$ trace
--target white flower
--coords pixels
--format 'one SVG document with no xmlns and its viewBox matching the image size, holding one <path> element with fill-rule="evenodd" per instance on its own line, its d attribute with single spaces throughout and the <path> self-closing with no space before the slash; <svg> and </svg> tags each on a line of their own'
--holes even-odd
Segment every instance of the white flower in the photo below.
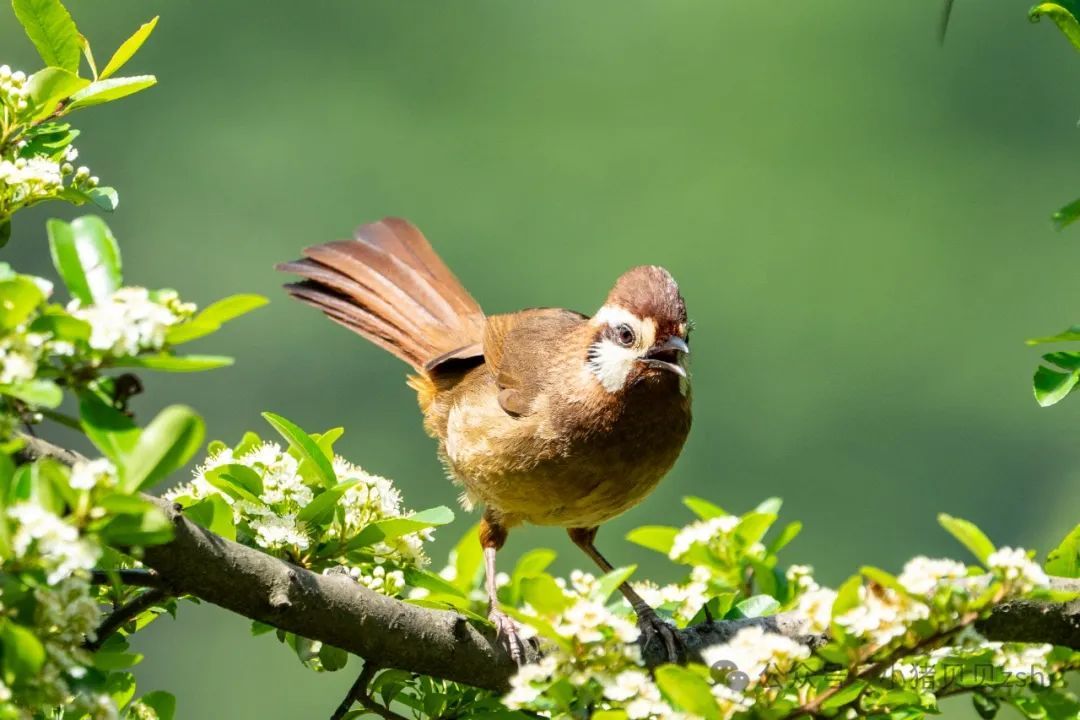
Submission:
<svg viewBox="0 0 1080 720">
<path fill-rule="evenodd" d="M 898 579 L 901 585 L 913 594 L 925 596 L 932 595 L 937 588 L 943 581 L 960 579 L 967 577 L 967 567 L 962 563 L 947 559 L 933 559 L 919 555 L 906 563 Z"/>
<path fill-rule="evenodd" d="M 12 546 L 16 556 L 23 557 L 33 549 L 41 558 L 48 571 L 47 580 L 48 584 L 55 584 L 77 572 L 93 568 L 100 554 L 99 548 L 79 536 L 78 529 L 34 502 L 23 502 L 8 508 L 8 516 L 19 524 L 12 538 Z"/>
<path fill-rule="evenodd" d="M 27 159 L 19 158 L 14 161 L 0 159 L 0 183 L 6 186 L 12 203 L 16 205 L 51 196 L 63 187 L 60 164 L 44 156 Z"/>
<path fill-rule="evenodd" d="M 888 588 L 876 589 L 870 592 L 865 585 L 859 588 L 860 604 L 835 619 L 837 623 L 856 636 L 869 639 L 878 646 L 882 646 L 905 634 L 909 626 L 916 621 L 929 618 L 929 607 L 925 604 L 905 597 Z"/>
<path fill-rule="evenodd" d="M 833 589 L 819 587 L 804 593 L 799 597 L 795 608 L 797 612 L 808 619 L 807 632 L 817 634 L 825 632 L 829 627 L 831 620 L 832 610 L 837 594 Z"/>
<path fill-rule="evenodd" d="M 272 549 L 281 549 L 287 547 L 295 547 L 301 550 L 307 550 L 311 541 L 302 528 L 302 525 L 297 523 L 294 513 L 285 516 L 267 515 L 251 520 L 250 525 L 255 534 L 255 542 L 263 548 Z"/>
<path fill-rule="evenodd" d="M 1049 644 L 1042 644 L 1024 645 L 1012 643 L 1006 644 L 994 643 L 997 647 L 992 661 L 994 666 L 1001 668 L 1007 679 L 1015 682 L 1024 681 L 1039 685 L 1046 686 L 1050 685 L 1050 675 L 1047 665 L 1047 656 L 1054 647 Z"/>
<path fill-rule="evenodd" d="M 97 304 L 85 306 L 78 300 L 72 300 L 67 309 L 74 316 L 89 323 L 91 327 L 90 347 L 116 357 L 133 356 L 145 351 L 158 351 L 164 346 L 167 329 L 186 318 L 183 314 L 165 304 L 152 299 L 148 290 L 141 287 L 127 287 L 119 289 L 107 299 Z"/>
<path fill-rule="evenodd" d="M 0 384 L 10 384 L 28 381 L 35 377 L 46 336 L 36 333 L 27 333 L 21 328 L 16 328 L 14 332 L 0 338 Z"/>
<path fill-rule="evenodd" d="M 114 487 L 117 481 L 116 469 L 109 460 L 102 458 L 90 461 L 78 461 L 72 466 L 69 483 L 72 489 L 81 490 L 91 490 L 97 487 L 107 488 Z"/>
<path fill-rule="evenodd" d="M 84 579 L 77 577 L 68 577 L 52 587 L 35 589 L 35 597 L 37 601 L 35 623 L 51 640 L 68 644 L 81 644 L 85 637 L 93 638 L 101 617 L 101 608 L 91 594 L 90 584 Z"/>
<path fill-rule="evenodd" d="M 1050 580 L 1038 564 L 1031 560 L 1023 549 L 1004 547 L 992 553 L 987 559 L 986 563 L 989 569 L 999 575 L 1014 593 L 1022 594 L 1028 592 L 1037 587 L 1046 587 Z"/>
<path fill-rule="evenodd" d="M 642 694 L 645 690 L 646 685 L 650 683 L 648 675 L 644 672 L 637 670 L 625 670 L 617 675 L 611 683 L 606 684 L 603 690 L 604 696 L 614 701 L 621 702 L 628 700 Z"/>
<path fill-rule="evenodd" d="M 754 685 L 765 672 L 781 674 L 789 672 L 800 662 L 808 658 L 811 653 L 807 647 L 785 636 L 766 632 L 759 626 L 752 626 L 741 629 L 728 643 L 707 647 L 702 652 L 702 656 L 708 665 L 712 666 L 722 661 L 733 663 L 738 671 L 745 673 Z"/>
<path fill-rule="evenodd" d="M 731 515 L 725 515 L 706 520 L 695 522 L 685 527 L 676 535 L 669 553 L 669 557 L 674 560 L 680 560 L 696 545 L 707 546 L 714 540 L 732 532 L 739 525 L 739 518 Z"/>
<path fill-rule="evenodd" d="M 818 589 L 820 586 L 813 577 L 814 570 L 813 566 L 796 564 L 789 566 L 785 574 L 786 578 L 790 585 L 794 586 L 799 592 L 806 592 Z"/>
<path fill-rule="evenodd" d="M 260 499 L 269 505 L 276 505 L 287 502 L 291 502 L 302 508 L 313 500 L 313 492 L 298 473 L 299 464 L 295 458 L 275 443 L 263 443 L 240 458 L 238 462 L 255 470 L 261 477 L 263 490 Z"/>
</svg>

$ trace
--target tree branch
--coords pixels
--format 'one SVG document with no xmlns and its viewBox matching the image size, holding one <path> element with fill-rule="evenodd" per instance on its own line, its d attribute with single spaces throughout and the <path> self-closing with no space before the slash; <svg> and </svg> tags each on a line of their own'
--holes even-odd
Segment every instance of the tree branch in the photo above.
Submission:
<svg viewBox="0 0 1080 720">
<path fill-rule="evenodd" d="M 178 592 L 188 593 L 232 611 L 310 639 L 319 640 L 378 663 L 382 667 L 402 669 L 497 691 L 505 690 L 516 666 L 498 643 L 491 628 L 478 627 L 452 612 L 421 608 L 373 592 L 340 575 L 319 575 L 217 536 L 187 520 L 179 510 L 162 500 L 154 499 L 175 524 L 175 539 L 168 544 L 145 548 L 144 563 L 155 570 Z M 1065 604 L 1026 601 L 1003 604 L 976 627 L 991 641 L 1048 642 L 1080 649 L 1080 601 Z M 730 640 L 740 629 L 754 625 L 816 647 L 824 643 L 826 638 L 808 632 L 808 620 L 790 612 L 770 617 L 717 621 L 680 630 L 691 659 L 700 660 L 703 648 Z M 1080 581 L 1054 578 L 1053 587 L 1059 590 L 1080 591 Z M 651 666 L 663 662 L 660 651 L 645 656 Z"/>
<path fill-rule="evenodd" d="M 87 650 L 94 651 L 100 649 L 108 638 L 117 631 L 125 624 L 153 606 L 163 601 L 169 597 L 169 593 L 161 589 L 150 589 L 113 611 L 101 624 L 95 634 L 95 639 L 84 644 Z"/>
<path fill-rule="evenodd" d="M 174 524 L 175 538 L 167 544 L 144 548 L 144 564 L 156 571 L 172 593 L 192 595 L 238 614 L 314 640 L 318 640 L 377 663 L 379 667 L 400 669 L 497 691 L 504 691 L 517 667 L 497 641 L 491 627 L 479 627 L 453 612 L 423 608 L 377 594 L 341 575 L 319 575 L 249 547 L 222 538 L 186 519 L 178 508 L 159 498 L 146 498 L 157 504 Z M 1080 650 L 1080 601 L 1057 603 L 1024 600 L 1002 604 L 975 627 L 990 640 L 1057 644 Z M 808 619 L 789 612 L 767 617 L 707 622 L 679 631 L 690 659 L 700 661 L 702 649 L 728 641 L 743 627 L 758 626 L 817 648 L 827 640 L 808 631 Z M 24 437 L 27 445 L 19 452 L 28 458 L 53 457 L 67 463 L 81 457 L 38 438 Z M 1053 589 L 1080 593 L 1080 580 L 1052 578 Z M 644 658 L 650 666 L 664 662 L 660 649 L 653 646 Z"/>
</svg>

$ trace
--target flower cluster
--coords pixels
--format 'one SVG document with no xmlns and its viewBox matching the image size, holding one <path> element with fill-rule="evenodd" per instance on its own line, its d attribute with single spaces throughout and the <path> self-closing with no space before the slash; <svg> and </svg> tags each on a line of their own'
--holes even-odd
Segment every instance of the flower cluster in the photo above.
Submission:
<svg viewBox="0 0 1080 720">
<path fill-rule="evenodd" d="M 1006 547 L 995 551 L 986 559 L 986 565 L 1002 582 L 1006 589 L 1004 593 L 1008 596 L 1021 595 L 1029 592 L 1034 589 L 1046 587 L 1049 581 L 1047 576 L 1040 566 L 1031 559 L 1029 553 L 1025 550 Z"/>
<path fill-rule="evenodd" d="M 41 201 L 59 197 L 67 189 L 81 195 L 98 186 L 99 181 L 86 166 L 73 167 L 79 152 L 69 143 L 74 134 L 69 134 L 67 126 L 61 124 L 36 122 L 32 119 L 35 108 L 30 79 L 23 71 L 13 71 L 8 65 L 0 65 L 0 115 L 3 119 L 0 136 L 7 143 L 0 146 L 0 220 L 4 220 L 17 210 Z M 49 138 L 49 143 L 33 143 L 36 137 Z"/>
<path fill-rule="evenodd" d="M 854 636 L 866 641 L 877 647 L 882 647 L 905 635 L 913 623 L 930 617 L 930 610 L 929 606 L 895 590 L 874 584 L 864 585 L 858 587 L 858 604 L 853 608 L 835 617 L 834 621 Z"/>
<path fill-rule="evenodd" d="M 503 700 L 509 707 L 561 715 L 590 705 L 605 709 L 629 709 L 629 703 L 636 701 L 634 717 L 675 717 L 657 713 L 648 698 L 653 697 L 670 712 L 671 708 L 660 701 L 659 693 L 642 670 L 640 652 L 636 642 L 640 632 L 625 607 L 612 608 L 606 605 L 608 589 L 592 575 L 575 570 L 568 582 L 542 574 L 543 581 L 533 582 L 526 591 L 522 617 L 527 634 L 536 634 L 549 645 L 541 662 L 522 667 L 512 680 L 512 690 Z M 562 695 L 554 688 L 567 683 L 577 690 L 570 704 L 560 701 Z"/>
<path fill-rule="evenodd" d="M 144 352 L 159 352 L 165 345 L 167 329 L 191 318 L 196 309 L 194 304 L 182 302 L 175 291 L 152 292 L 143 287 L 124 287 L 112 293 L 106 301 L 86 305 L 76 299 L 68 305 L 67 310 L 72 316 L 89 324 L 91 329 L 88 346 L 99 353 L 99 358 L 114 358 L 134 356 Z"/>
<path fill-rule="evenodd" d="M 168 491 L 164 497 L 191 508 L 216 499 L 231 508 L 231 520 L 236 529 L 237 539 L 323 572 L 337 572 L 342 566 L 351 577 L 372 590 L 391 596 L 400 594 L 406 586 L 403 568 L 427 565 L 422 543 L 434 539 L 430 527 L 398 535 L 382 534 L 379 538 L 355 547 L 363 552 L 348 552 L 349 545 L 367 528 L 379 522 L 406 516 L 399 493 L 389 480 L 372 474 L 336 455 L 332 464 L 336 484 L 344 488 L 331 512 L 322 519 L 306 516 L 306 510 L 327 489 L 309 473 L 297 455 L 275 443 L 258 441 L 232 448 L 220 446 L 195 471 L 192 481 Z"/>
</svg>

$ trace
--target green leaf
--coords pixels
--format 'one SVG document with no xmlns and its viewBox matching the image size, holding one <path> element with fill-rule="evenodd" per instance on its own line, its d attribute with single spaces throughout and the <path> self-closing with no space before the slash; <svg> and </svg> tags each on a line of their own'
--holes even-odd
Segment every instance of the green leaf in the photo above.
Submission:
<svg viewBox="0 0 1080 720">
<path fill-rule="evenodd" d="M 45 299 L 44 293 L 28 276 L 16 276 L 15 277 L 0 281 L 0 330 L 8 330 L 16 328 L 27 320 L 31 314 Z"/>
<path fill-rule="evenodd" d="M 479 522 L 470 527 L 462 536 L 453 550 L 453 560 L 455 572 L 453 582 L 462 592 L 467 593 L 478 583 L 481 567 L 483 563 L 483 552 L 479 540 Z"/>
<path fill-rule="evenodd" d="M 828 710 L 832 710 L 840 708 L 856 700 L 867 686 L 867 682 L 862 680 L 856 680 L 850 685 L 841 689 L 836 694 L 829 698 L 822 704 L 822 708 Z"/>
<path fill-rule="evenodd" d="M 173 536 L 173 527 L 169 520 L 156 506 L 138 515 L 125 514 L 113 517 L 99 532 L 101 537 L 110 544 L 121 547 L 154 545 L 169 542 Z"/>
<path fill-rule="evenodd" d="M 466 598 L 465 594 L 449 581 L 432 572 L 407 565 L 403 570 L 407 584 L 413 587 L 425 589 L 432 593 L 439 595 L 448 595 L 461 598 Z"/>
<path fill-rule="evenodd" d="M 144 24 L 126 40 L 120 46 L 113 55 L 99 75 L 99 79 L 107 79 L 127 63 L 142 46 L 156 27 L 159 17 L 155 16 L 152 20 Z"/>
<path fill-rule="evenodd" d="M 140 697 L 140 702 L 156 712 L 158 720 L 174 720 L 175 716 L 176 703 L 176 699 L 172 694 L 162 691 L 154 691 Z"/>
<path fill-rule="evenodd" d="M 1060 372 L 1045 366 L 1039 366 L 1034 374 L 1033 387 L 1034 395 L 1040 406 L 1047 407 L 1055 404 L 1070 394 L 1080 379 L 1080 369 L 1069 372 Z"/>
<path fill-rule="evenodd" d="M 774 598 L 768 595 L 755 595 L 736 604 L 735 608 L 742 617 L 750 618 L 761 617 L 774 614 L 779 610 L 780 606 L 779 602 Z"/>
<path fill-rule="evenodd" d="M 142 432 L 135 446 L 124 459 L 120 485 L 123 490 L 131 492 L 149 487 L 184 465 L 195 453 L 201 445 L 204 437 L 204 422 L 191 408 L 174 404 L 162 410 Z"/>
<path fill-rule="evenodd" d="M 59 407 L 63 399 L 62 389 L 51 380 L 31 380 L 29 381 L 7 385 L 0 385 L 0 394 L 14 397 L 32 406 L 51 408 Z"/>
<path fill-rule="evenodd" d="M 184 515 L 200 526 L 228 540 L 236 541 L 236 528 L 234 523 L 232 509 L 221 495 L 211 495 L 184 509 Z"/>
<path fill-rule="evenodd" d="M 198 355 L 176 356 L 165 353 L 150 355 L 129 356 L 115 359 L 109 362 L 110 367 L 134 367 L 167 372 L 198 372 L 230 366 L 235 362 L 231 357 L 211 355 Z"/>
<path fill-rule="evenodd" d="M 119 201 L 118 193 L 114 188 L 105 186 L 98 186 L 85 191 L 86 197 L 98 207 L 109 212 L 113 211 L 118 207 Z"/>
<path fill-rule="evenodd" d="M 760 541 L 777 518 L 775 514 L 753 511 L 742 516 L 734 534 L 748 546 Z"/>
<path fill-rule="evenodd" d="M 1045 566 L 1045 570 L 1048 574 L 1068 578 L 1080 578 L 1080 525 L 1077 525 L 1063 540 L 1058 547 L 1049 553 Z"/>
<path fill-rule="evenodd" d="M 995 546 L 979 528 L 971 522 L 942 513 L 938 517 L 939 524 L 971 552 L 979 561 L 985 565 L 987 559 L 995 550 Z"/>
<path fill-rule="evenodd" d="M 616 569 L 604 575 L 597 579 L 596 595 L 595 599 L 600 602 L 605 602 L 636 571 L 637 565 L 631 565 L 626 567 Z"/>
<path fill-rule="evenodd" d="M 524 579 L 536 576 L 544 572 L 557 556 L 553 550 L 546 548 L 536 548 L 526 552 L 520 557 L 511 576 L 510 585 L 506 588 L 507 594 L 506 603 L 515 606 L 520 604 L 520 591 L 521 583 Z M 477 540 L 473 536 L 472 541 L 479 546 Z"/>
<path fill-rule="evenodd" d="M 28 680 L 36 675 L 44 665 L 45 657 L 45 648 L 32 631 L 8 619 L 0 630 L 0 641 L 3 647 L 3 659 L 4 673 L 9 685 L 17 679 Z"/>
<path fill-rule="evenodd" d="M 670 551 L 675 537 L 679 533 L 677 528 L 666 526 L 643 526 L 630 531 L 626 536 L 626 540 L 641 546 L 667 555 Z"/>
<path fill-rule="evenodd" d="M 255 474 L 252 470 L 243 466 L 232 464 L 217 467 L 204 473 L 204 477 L 210 484 L 235 500 L 244 500 L 259 506 L 266 505 L 258 496 L 261 492 L 257 493 L 249 489 L 250 484 L 250 477 L 239 468 Z M 261 488 L 261 478 L 259 482 Z"/>
<path fill-rule="evenodd" d="M 46 306 L 38 317 L 30 324 L 29 329 L 33 332 L 50 334 L 57 339 L 72 342 L 85 342 L 89 340 L 92 329 L 89 323 L 69 315 L 64 311 L 54 306 Z"/>
<path fill-rule="evenodd" d="M 1038 22 L 1044 16 L 1049 17 L 1077 50 L 1080 50 L 1080 25 L 1072 14 L 1063 6 L 1053 2 L 1044 2 L 1033 7 L 1029 12 L 1029 19 L 1033 22 Z M 1063 221 L 1058 219 L 1058 216 L 1069 211 L 1076 202 L 1055 213 L 1054 218 L 1059 227 L 1063 227 L 1073 220 L 1075 216 Z M 1074 213 L 1080 211 L 1075 209 Z"/>
<path fill-rule="evenodd" d="M 543 615 L 555 615 L 566 609 L 573 601 L 565 595 L 552 576 L 543 573 L 537 576 L 523 579 L 521 586 L 521 592 L 523 600 L 533 607 L 537 612 Z"/>
<path fill-rule="evenodd" d="M 80 33 L 79 36 L 79 44 L 81 52 L 90 67 L 92 77 L 97 78 L 98 76 L 98 72 L 94 56 L 88 39 Z"/>
<path fill-rule="evenodd" d="M 323 643 L 319 651 L 318 656 L 323 669 L 331 672 L 339 670 L 345 667 L 348 661 L 348 653 L 345 651 L 330 645 Z"/>
<path fill-rule="evenodd" d="M 701 519 L 706 520 L 727 515 L 727 513 L 720 507 L 709 501 L 699 497 L 693 496 L 686 496 L 682 501 L 685 506 L 693 512 Z"/>
<path fill-rule="evenodd" d="M 4 247 L 9 242 L 12 232 L 12 228 L 10 219 L 4 218 L 0 218 L 0 248 Z"/>
<path fill-rule="evenodd" d="M 992 720 L 997 714 L 1000 707 L 1000 703 L 996 698 L 984 694 L 980 692 L 973 692 L 972 697 L 973 705 L 978 715 L 985 720 Z"/>
<path fill-rule="evenodd" d="M 268 303 L 267 299 L 263 296 L 247 294 L 230 296 L 211 304 L 189 321 L 172 327 L 168 330 L 167 341 L 174 345 L 184 343 L 208 335 L 220 329 L 221 325 Z"/>
<path fill-rule="evenodd" d="M 99 80 L 92 83 L 72 95 L 70 109 L 75 109 L 87 107 L 112 101 L 137 93 L 156 84 L 156 77 L 149 75 Z"/>
<path fill-rule="evenodd" d="M 424 529 L 447 524 L 453 521 L 454 513 L 444 505 L 419 512 L 407 517 L 385 519 L 369 524 L 348 542 L 345 547 L 345 552 L 369 546 L 381 541 L 389 540 Z"/>
<path fill-rule="evenodd" d="M 98 395 L 92 392 L 83 392 L 80 397 L 80 423 L 84 432 L 96 447 L 117 466 L 118 471 L 123 472 L 124 458 L 135 448 L 141 432 L 135 425 L 131 418 L 105 403 Z"/>
<path fill-rule="evenodd" d="M 803 526 L 800 521 L 795 521 L 785 526 L 777 537 L 768 545 L 767 552 L 770 554 L 776 554 L 798 536 Z"/>
<path fill-rule="evenodd" d="M 324 487 L 331 487 L 337 482 L 331 463 L 319 448 L 316 442 L 305 432 L 295 424 L 281 416 L 265 411 L 262 415 L 289 444 L 298 451 L 302 459 L 307 461 L 313 467 L 320 482 Z"/>
<path fill-rule="evenodd" d="M 78 73 L 81 52 L 79 42 L 79 33 L 73 19 L 59 0 L 11 0 L 15 14 L 46 65 Z"/>
<path fill-rule="evenodd" d="M 89 85 L 90 81 L 79 77 L 73 72 L 57 67 L 49 67 L 32 74 L 27 81 L 27 89 L 35 111 L 31 116 L 31 121 L 40 121 L 55 113 L 62 102 Z"/>
<path fill-rule="evenodd" d="M 1043 355 L 1043 360 L 1047 362 L 1058 366 L 1067 370 L 1073 370 L 1080 369 L 1080 352 L 1066 351 L 1060 351 Z"/>
<path fill-rule="evenodd" d="M 783 502 L 781 498 L 775 497 L 771 497 L 761 502 L 755 509 L 756 512 L 764 514 L 778 515 L 782 507 Z"/>
<path fill-rule="evenodd" d="M 1029 339 L 1025 341 L 1027 345 L 1032 346 L 1040 344 L 1063 342 L 1070 342 L 1080 340 L 1080 325 L 1075 325 L 1055 335 Z"/>
<path fill-rule="evenodd" d="M 338 484 L 326 489 L 315 497 L 312 501 L 299 511 L 296 517 L 297 521 L 305 523 L 310 527 L 319 527 L 325 524 L 332 518 L 334 510 L 338 502 L 345 492 L 358 484 L 359 480 L 350 480 Z"/>
<path fill-rule="evenodd" d="M 83 216 L 69 224 L 57 219 L 48 220 L 47 229 L 53 262 L 72 296 L 86 305 L 107 300 L 122 283 L 120 251 L 116 240 L 102 220 L 94 216 Z"/>
<path fill-rule="evenodd" d="M 720 716 L 717 705 L 707 681 L 702 677 L 688 668 L 669 664 L 658 667 L 655 671 L 655 681 L 663 696 L 675 707 L 694 716 L 712 720 L 718 720 Z"/>
</svg>

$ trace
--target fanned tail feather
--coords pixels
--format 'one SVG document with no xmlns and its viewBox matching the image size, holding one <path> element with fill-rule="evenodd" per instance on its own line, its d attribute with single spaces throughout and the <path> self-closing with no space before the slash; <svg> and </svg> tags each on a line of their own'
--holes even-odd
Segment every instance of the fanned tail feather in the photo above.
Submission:
<svg viewBox="0 0 1080 720">
<path fill-rule="evenodd" d="M 280 270 L 300 275 L 304 279 L 285 288 L 294 297 L 323 311 L 328 317 L 354 331 L 410 364 L 422 377 L 409 379 L 420 395 L 421 405 L 426 405 L 425 396 L 435 392 L 426 371 L 445 361 L 478 356 L 485 323 L 483 311 L 442 261 L 419 230 L 404 219 L 388 218 L 358 228 L 354 240 L 337 241 L 304 249 L 305 258 L 276 266 Z"/>
</svg>

